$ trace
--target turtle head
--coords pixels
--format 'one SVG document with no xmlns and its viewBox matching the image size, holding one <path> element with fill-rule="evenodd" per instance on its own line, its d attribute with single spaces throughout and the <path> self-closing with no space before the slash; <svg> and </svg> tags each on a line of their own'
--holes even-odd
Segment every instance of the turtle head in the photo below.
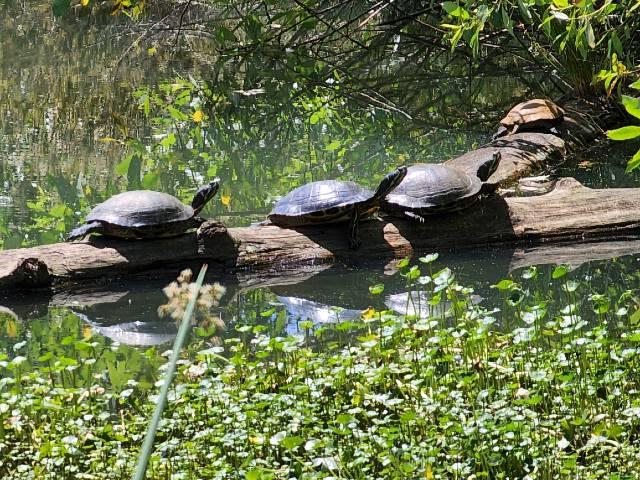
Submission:
<svg viewBox="0 0 640 480">
<path fill-rule="evenodd" d="M 403 180 L 407 173 L 407 166 L 399 166 L 395 171 L 390 173 L 385 176 L 377 188 L 372 200 L 375 202 L 379 202 L 398 186 Z"/>
<path fill-rule="evenodd" d="M 193 198 L 191 205 L 193 209 L 195 214 L 198 214 L 204 207 L 216 194 L 219 188 L 220 183 L 220 179 L 216 177 L 208 184 L 198 189 Z"/>
<path fill-rule="evenodd" d="M 487 155 L 486 159 L 479 164 L 476 174 L 479 179 L 484 182 L 488 180 L 491 175 L 495 172 L 498 166 L 501 159 L 501 152 L 498 150 L 494 150 L 491 154 Z"/>
</svg>

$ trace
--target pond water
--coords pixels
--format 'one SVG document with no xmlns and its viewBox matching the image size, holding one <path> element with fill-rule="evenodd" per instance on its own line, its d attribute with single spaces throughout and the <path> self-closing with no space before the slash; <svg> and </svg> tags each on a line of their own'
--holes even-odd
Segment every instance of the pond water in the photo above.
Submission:
<svg viewBox="0 0 640 480">
<path fill-rule="evenodd" d="M 22 5 L 6 4 L 0 15 L 0 156 L 0 248 L 8 249 L 61 241 L 93 205 L 121 191 L 144 187 L 161 190 L 188 201 L 201 183 L 217 174 L 222 180 L 221 192 L 203 213 L 234 227 L 264 219 L 275 199 L 307 181 L 330 178 L 352 179 L 372 188 L 394 166 L 421 161 L 441 162 L 485 142 L 492 133 L 486 121 L 477 124 L 470 112 L 447 130 L 343 100 L 334 90 L 324 94 L 286 79 L 265 67 L 262 77 L 231 81 L 220 82 L 220 108 L 207 107 L 208 126 L 198 125 L 193 116 L 171 118 L 161 101 L 181 101 L 185 112 L 197 112 L 202 98 L 192 87 L 182 83 L 186 77 L 205 78 L 212 72 L 205 66 L 153 45 L 124 54 L 131 37 L 122 34 L 126 21 L 94 15 L 54 21 L 48 13 L 48 2 Z M 99 290 L 81 290 L 50 296 L 0 294 L 2 304 L 18 316 L 4 312 L 4 331 L 0 330 L 0 346 L 28 348 L 35 357 L 41 349 L 89 329 L 106 343 L 120 342 L 128 358 L 141 358 L 134 348 L 158 345 L 162 351 L 177 334 L 174 322 L 158 319 L 157 307 L 166 301 L 162 289 L 171 279 L 140 283 L 115 280 Z M 341 265 L 313 272 L 296 284 L 250 287 L 229 283 L 218 312 L 232 336 L 236 325 L 261 323 L 275 333 L 300 333 L 300 321 L 333 322 L 350 318 L 371 307 L 378 309 L 389 307 L 390 296 L 407 292 L 403 276 L 386 274 L 382 265 L 355 268 Z M 493 303 L 501 294 L 490 286 L 512 274 L 514 251 L 494 249 L 444 253 L 432 267 L 436 271 L 448 266 L 461 284 L 473 286 L 479 301 Z M 630 146 L 596 145 L 573 162 L 555 167 L 551 174 L 575 176 L 586 185 L 598 188 L 638 186 L 640 177 L 623 173 Z M 625 289 L 637 289 L 636 254 L 617 260 L 599 260 L 579 266 L 571 275 L 592 283 L 594 293 L 615 281 Z M 507 88 L 516 98 L 521 88 L 508 79 L 486 86 L 487 95 L 501 96 Z M 373 296 L 368 287 L 385 283 L 385 293 Z M 537 281 L 548 280 L 553 267 L 545 266 Z M 143 364 L 130 361 L 128 369 Z M 145 100 L 152 111 L 145 115 Z"/>
</svg>

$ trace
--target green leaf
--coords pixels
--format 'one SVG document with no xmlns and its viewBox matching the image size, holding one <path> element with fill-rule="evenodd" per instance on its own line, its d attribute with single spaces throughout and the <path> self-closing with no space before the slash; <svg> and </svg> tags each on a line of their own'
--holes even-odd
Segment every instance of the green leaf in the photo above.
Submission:
<svg viewBox="0 0 640 480">
<path fill-rule="evenodd" d="M 470 17 L 469 13 L 456 2 L 449 1 L 445 1 L 442 5 L 443 9 L 450 15 L 454 17 L 460 18 L 464 20 L 469 19 Z"/>
<path fill-rule="evenodd" d="M 152 189 L 158 185 L 159 178 L 159 174 L 156 172 L 150 172 L 146 174 L 145 174 L 141 182 L 142 186 L 147 189 Z"/>
<path fill-rule="evenodd" d="M 400 269 L 404 268 L 409 265 L 409 260 L 408 258 L 404 258 L 397 263 L 397 268 Z"/>
<path fill-rule="evenodd" d="M 219 42 L 223 44 L 228 41 L 232 42 L 236 42 L 237 40 L 236 36 L 235 35 L 232 31 L 227 28 L 223 26 L 219 26 L 216 32 L 216 37 Z"/>
<path fill-rule="evenodd" d="M 637 325 L 640 321 L 640 309 L 638 309 L 630 316 L 629 320 L 632 325 Z"/>
<path fill-rule="evenodd" d="M 293 449 L 304 443 L 304 441 L 301 437 L 297 436 L 286 436 L 281 443 L 281 445 L 285 448 L 289 450 Z"/>
<path fill-rule="evenodd" d="M 129 169 L 129 168 L 133 155 L 129 155 L 119 163 L 117 164 L 115 168 L 115 172 L 119 175 L 126 175 Z"/>
<path fill-rule="evenodd" d="M 552 11 L 551 14 L 555 19 L 561 22 L 568 22 L 570 19 L 570 17 L 564 13 L 559 11 Z"/>
<path fill-rule="evenodd" d="M 320 112 L 316 111 L 310 116 L 309 123 L 312 125 L 316 125 L 321 118 L 321 116 Z"/>
<path fill-rule="evenodd" d="M 628 162 L 625 171 L 625 173 L 629 173 L 636 169 L 640 166 L 640 150 L 638 150 L 635 154 Z"/>
<path fill-rule="evenodd" d="M 55 218 L 64 218 L 67 208 L 65 205 L 61 204 L 55 206 L 50 209 L 50 215 Z"/>
<path fill-rule="evenodd" d="M 622 55 L 623 53 L 623 49 L 622 44 L 619 38 L 615 32 L 613 32 L 611 38 L 611 42 L 613 49 L 618 55 Z"/>
<path fill-rule="evenodd" d="M 521 16 L 525 23 L 531 23 L 532 21 L 533 20 L 528 7 L 522 0 L 518 0 L 518 8 Z"/>
<path fill-rule="evenodd" d="M 640 342 L 640 333 L 636 333 L 626 337 L 627 340 L 633 342 Z"/>
<path fill-rule="evenodd" d="M 437 253 L 431 253 L 433 254 L 426 255 L 424 256 L 419 258 L 419 261 L 426 264 L 431 263 L 436 260 L 439 256 L 439 254 Z"/>
<path fill-rule="evenodd" d="M 371 294 L 376 295 L 381 294 L 384 290 L 384 284 L 378 283 L 380 284 L 376 284 L 369 287 L 369 290 Z"/>
<path fill-rule="evenodd" d="M 640 126 L 627 126 L 612 130 L 608 130 L 606 133 L 607 137 L 613 140 L 627 140 L 635 138 L 640 136 Z"/>
<path fill-rule="evenodd" d="M 325 150 L 328 151 L 334 151 L 338 149 L 341 145 L 341 142 L 338 140 L 334 140 L 325 147 Z"/>
<path fill-rule="evenodd" d="M 507 290 L 511 288 L 514 284 L 515 283 L 511 280 L 505 279 L 501 281 L 497 284 L 493 286 L 499 290 Z"/>
<path fill-rule="evenodd" d="M 640 80 L 637 81 L 632 83 L 628 86 L 637 90 L 640 90 Z"/>
<path fill-rule="evenodd" d="M 263 479 L 263 475 L 261 470 L 253 469 L 254 470 L 247 471 L 245 474 L 245 479 L 248 480 L 261 480 Z"/>
<path fill-rule="evenodd" d="M 556 267 L 552 273 L 552 279 L 556 279 L 560 278 L 564 276 L 568 273 L 568 269 L 566 265 L 560 265 Z"/>
<path fill-rule="evenodd" d="M 622 101 L 623 105 L 628 113 L 635 117 L 640 119 L 640 98 L 633 97 L 626 95 L 622 95 Z"/>
<path fill-rule="evenodd" d="M 592 50 L 596 47 L 595 35 L 592 27 L 590 22 L 587 22 L 585 29 L 585 34 L 587 41 L 587 43 Z"/>
<path fill-rule="evenodd" d="M 165 148 L 166 149 L 168 149 L 175 144 L 177 140 L 175 135 L 174 133 L 170 133 L 160 141 L 161 146 Z"/>
</svg>

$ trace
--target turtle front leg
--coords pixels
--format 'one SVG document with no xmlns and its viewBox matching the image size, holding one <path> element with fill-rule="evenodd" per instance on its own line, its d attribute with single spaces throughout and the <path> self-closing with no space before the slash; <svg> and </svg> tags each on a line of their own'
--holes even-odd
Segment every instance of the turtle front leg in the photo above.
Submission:
<svg viewBox="0 0 640 480">
<path fill-rule="evenodd" d="M 98 233 L 102 232 L 102 226 L 101 222 L 94 221 L 78 227 L 71 231 L 66 240 L 67 241 L 72 241 L 83 238 L 91 233 Z"/>
<path fill-rule="evenodd" d="M 358 236 L 358 226 L 360 217 L 360 213 L 358 208 L 354 208 L 351 217 L 349 225 L 349 249 L 356 249 L 360 246 L 360 242 Z"/>
</svg>

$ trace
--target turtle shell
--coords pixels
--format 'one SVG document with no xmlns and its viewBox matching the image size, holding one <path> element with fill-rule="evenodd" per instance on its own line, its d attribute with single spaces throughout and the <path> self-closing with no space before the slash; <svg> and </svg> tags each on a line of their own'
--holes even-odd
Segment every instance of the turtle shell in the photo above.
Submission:
<svg viewBox="0 0 640 480">
<path fill-rule="evenodd" d="M 560 122 L 563 118 L 564 110 L 551 101 L 543 99 L 534 99 L 520 103 L 512 108 L 500 122 L 505 128 L 511 128 L 517 125 L 520 126 L 524 125 L 533 126 L 548 124 L 555 124 Z"/>
<path fill-rule="evenodd" d="M 98 221 L 127 228 L 135 228 L 164 225 L 188 220 L 194 216 L 193 208 L 186 205 L 171 195 L 161 192 L 142 190 L 124 192 L 116 195 L 95 207 L 86 218 L 86 222 Z"/>
<path fill-rule="evenodd" d="M 279 200 L 269 215 L 269 219 L 275 224 L 292 226 L 318 222 L 323 223 L 344 220 L 351 212 L 351 207 L 363 202 L 370 201 L 373 197 L 373 192 L 353 182 L 332 180 L 327 180 L 309 183 L 295 189 Z"/>
<path fill-rule="evenodd" d="M 401 213 L 412 212 L 420 214 L 427 214 L 453 211 L 464 208 L 474 202 L 478 197 L 483 183 L 478 177 L 469 175 L 456 168 L 440 164 L 416 164 L 409 167 L 407 174 L 398 187 L 385 197 L 382 207 L 383 211 Z"/>
</svg>

